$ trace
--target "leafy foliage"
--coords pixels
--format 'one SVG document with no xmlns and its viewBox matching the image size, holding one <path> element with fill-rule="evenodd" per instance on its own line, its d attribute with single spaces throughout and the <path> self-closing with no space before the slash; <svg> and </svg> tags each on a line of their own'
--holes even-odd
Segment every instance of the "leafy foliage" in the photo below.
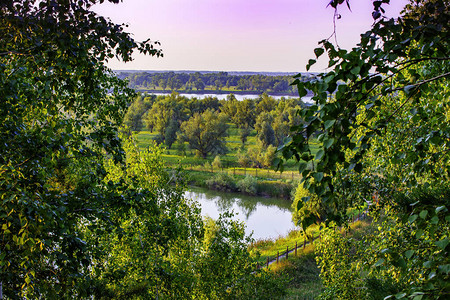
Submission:
<svg viewBox="0 0 450 300">
<path fill-rule="evenodd" d="M 129 103 L 134 93 L 105 66 L 108 59 L 116 57 L 129 62 L 133 50 L 157 56 L 163 55 L 156 47 L 158 43 L 147 41 L 140 43 L 134 41 L 121 25 L 114 24 L 93 12 L 91 6 L 104 0 L 55 1 L 8 0 L 0 2 L 0 198 L 0 221 L 1 227 L 0 250 L 0 279 L 3 295 L 9 299 L 40 298 L 50 299 L 63 298 L 92 299 L 129 298 L 136 299 L 173 298 L 179 299 L 202 298 L 250 297 L 250 293 L 256 289 L 263 293 L 267 288 L 258 278 L 267 274 L 259 272 L 253 273 L 254 263 L 249 258 L 242 224 L 231 221 L 226 215 L 218 221 L 217 234 L 210 244 L 203 241 L 204 226 L 197 207 L 184 199 L 180 173 L 167 173 L 160 157 L 162 150 L 153 146 L 141 154 L 131 138 L 122 144 L 118 131 Z M 204 265 L 216 270 L 214 274 L 200 274 Z M 137 125 L 134 117 L 130 117 L 131 125 Z M 143 111 L 137 106 L 136 115 Z"/>
<path fill-rule="evenodd" d="M 77 228 L 81 222 L 90 222 L 94 224 L 103 219 L 120 204 L 114 194 L 104 190 L 102 156 L 106 152 L 119 161 L 122 153 L 117 135 L 117 126 L 121 123 L 128 101 L 133 92 L 103 65 L 109 58 L 116 57 L 128 62 L 134 49 L 152 55 L 160 56 L 161 52 L 154 47 L 156 43 L 148 41 L 140 43 L 133 40 L 124 30 L 123 26 L 114 24 L 89 9 L 97 1 L 57 1 L 7 0 L 0 3 L 0 98 L 1 138 L 0 155 L 1 214 L 2 234 L 0 245 L 1 278 L 5 295 L 11 298 L 39 296 L 53 298 L 57 295 L 81 295 L 86 292 L 79 284 L 79 278 L 86 276 L 95 253 L 91 253 L 92 245 L 86 244 L 83 233 Z"/>
<path fill-rule="evenodd" d="M 391 229 L 382 226 L 378 234 L 392 243 L 388 245 L 372 244 L 378 256 L 387 251 L 395 254 L 386 261 L 386 272 L 380 275 L 382 281 L 390 277 L 398 284 L 405 280 L 408 268 L 404 268 L 412 254 L 427 250 L 432 252 L 436 244 L 442 246 L 432 257 L 429 263 L 412 262 L 413 267 L 422 271 L 410 272 L 409 285 L 400 285 L 401 289 L 394 297 L 399 298 L 445 297 L 448 292 L 447 252 L 448 234 L 444 232 L 448 227 L 448 197 L 431 199 L 427 196 L 447 186 L 450 173 L 450 152 L 449 91 L 448 87 L 449 69 L 449 7 L 446 0 L 413 1 L 406 6 L 402 16 L 396 20 L 383 17 L 382 5 L 390 1 L 373 1 L 375 22 L 370 30 L 361 35 L 361 44 L 349 51 L 335 46 L 328 40 L 323 40 L 315 51 L 316 59 L 327 53 L 331 71 L 317 76 L 316 80 L 307 82 L 295 81 L 301 97 L 311 90 L 314 94 L 315 105 L 299 111 L 306 124 L 293 127 L 296 132 L 291 141 L 282 151 L 285 159 L 294 158 L 300 162 L 299 170 L 302 174 L 305 188 L 320 197 L 321 222 L 342 224 L 346 222 L 346 212 L 348 208 L 369 204 L 375 218 L 387 217 L 390 222 L 398 224 L 399 235 L 390 235 Z M 413 243 L 414 238 L 407 233 L 410 226 L 416 226 L 423 234 L 430 235 L 430 244 Z M 317 134 L 321 146 L 316 155 L 311 155 L 310 138 Z M 401 236 L 403 240 L 400 245 L 409 245 L 398 252 L 395 240 Z M 376 263 L 362 256 L 360 260 L 368 268 Z M 329 4 L 337 9 L 345 1 L 333 1 Z M 431 265 L 435 266 L 442 272 L 428 273 Z M 422 210 L 425 222 L 416 222 Z M 438 210 L 442 214 L 429 218 L 427 214 L 437 214 Z M 412 218 L 408 221 L 403 217 L 405 213 Z M 311 59 L 307 69 L 317 60 Z M 415 202 L 405 201 L 415 197 Z M 407 252 L 409 257 L 401 258 Z"/>
<path fill-rule="evenodd" d="M 227 120 L 226 116 L 215 111 L 207 110 L 201 114 L 196 114 L 186 122 L 182 123 L 180 139 L 189 143 L 190 148 L 198 151 L 200 155 L 204 158 L 209 154 L 221 154 L 227 151 L 224 139 L 228 134 L 227 132 L 228 126 L 226 122 Z"/>
</svg>

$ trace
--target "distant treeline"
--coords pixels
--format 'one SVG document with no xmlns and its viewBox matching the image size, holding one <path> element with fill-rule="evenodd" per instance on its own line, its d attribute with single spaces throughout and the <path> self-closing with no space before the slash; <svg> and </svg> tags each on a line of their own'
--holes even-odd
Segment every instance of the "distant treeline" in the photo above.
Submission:
<svg viewBox="0 0 450 300">
<path fill-rule="evenodd" d="M 127 78 L 129 81 L 129 86 L 141 91 L 163 90 L 172 90 L 189 92 L 194 91 L 221 91 L 261 93 L 265 92 L 270 93 L 292 95 L 296 95 L 297 91 L 296 87 L 289 84 L 295 79 L 290 75 L 281 75 L 275 76 L 262 74 L 252 75 L 231 75 L 226 72 L 204 73 L 197 72 L 193 73 L 167 72 L 152 73 L 146 72 L 119 72 L 118 77 L 122 79 Z M 310 79 L 312 75 L 306 74 L 301 77 L 301 80 L 306 81 Z"/>
</svg>

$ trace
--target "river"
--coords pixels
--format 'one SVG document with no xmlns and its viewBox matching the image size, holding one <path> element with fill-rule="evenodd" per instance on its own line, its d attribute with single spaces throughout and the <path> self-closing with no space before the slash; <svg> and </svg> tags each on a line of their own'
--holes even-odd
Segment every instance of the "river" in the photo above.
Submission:
<svg viewBox="0 0 450 300">
<path fill-rule="evenodd" d="M 281 235 L 285 235 L 295 227 L 291 219 L 290 201 L 282 199 L 269 198 L 245 196 L 246 195 L 231 193 L 225 193 L 197 188 L 192 188 L 184 194 L 187 198 L 196 200 L 200 204 L 202 211 L 202 215 L 217 219 L 220 213 L 227 211 L 233 211 L 235 215 L 234 219 L 242 221 L 246 224 L 246 235 L 253 233 L 252 237 L 256 240 L 263 239 L 275 239 Z"/>
<path fill-rule="evenodd" d="M 184 96 L 190 98 L 195 98 L 202 99 L 208 97 L 215 97 L 220 100 L 225 99 L 230 95 L 226 93 L 220 93 L 216 94 L 212 93 L 199 94 L 189 93 L 180 93 L 179 96 Z M 233 94 L 238 101 L 241 101 L 245 99 L 255 99 L 259 97 L 261 95 L 253 94 Z M 298 98 L 298 96 L 294 96 L 286 95 L 282 96 L 278 95 L 271 95 L 273 98 L 278 100 L 282 98 Z M 310 96 L 306 96 L 302 98 L 302 101 L 306 103 L 312 103 L 311 97 Z M 150 92 L 150 94 L 161 95 L 167 95 L 171 93 L 155 92 Z"/>
</svg>

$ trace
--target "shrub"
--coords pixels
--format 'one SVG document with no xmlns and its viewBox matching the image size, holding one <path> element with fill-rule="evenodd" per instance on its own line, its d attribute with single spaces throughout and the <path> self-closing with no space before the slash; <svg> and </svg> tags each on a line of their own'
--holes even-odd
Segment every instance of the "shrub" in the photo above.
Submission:
<svg viewBox="0 0 450 300">
<path fill-rule="evenodd" d="M 250 175 L 248 175 L 244 178 L 242 179 L 237 182 L 237 186 L 239 190 L 243 193 L 251 195 L 256 195 L 257 193 L 257 179 L 254 177 Z"/>
<path fill-rule="evenodd" d="M 237 189 L 235 183 L 235 178 L 232 176 L 225 173 L 219 172 L 221 173 L 216 173 L 212 178 L 206 181 L 207 186 L 211 189 L 222 191 L 237 191 Z"/>
<path fill-rule="evenodd" d="M 279 181 L 271 181 L 265 180 L 267 181 L 262 181 L 258 182 L 258 186 L 257 189 L 260 194 L 265 195 L 272 197 L 283 198 L 290 199 L 291 192 L 292 188 L 293 188 L 291 184 Z"/>
<path fill-rule="evenodd" d="M 219 155 L 217 155 L 214 159 L 212 163 L 212 166 L 217 169 L 218 169 L 222 168 L 222 163 Z"/>
</svg>

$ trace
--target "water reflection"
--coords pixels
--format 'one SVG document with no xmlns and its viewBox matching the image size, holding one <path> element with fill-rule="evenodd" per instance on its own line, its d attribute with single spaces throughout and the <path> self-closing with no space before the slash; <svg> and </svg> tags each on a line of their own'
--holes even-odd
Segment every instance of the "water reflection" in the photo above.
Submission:
<svg viewBox="0 0 450 300">
<path fill-rule="evenodd" d="M 180 96 L 184 96 L 189 98 L 193 98 L 202 99 L 208 97 L 215 97 L 220 100 L 227 99 L 227 97 L 231 94 L 225 93 L 221 93 L 217 94 L 211 93 L 200 94 L 190 93 L 179 93 Z M 245 99 L 256 99 L 260 97 L 260 95 L 258 94 L 233 94 L 238 101 L 242 101 Z M 282 98 L 298 98 L 298 96 L 285 95 L 279 96 L 281 95 L 271 95 L 271 97 L 278 100 Z M 314 101 L 312 101 L 310 96 L 306 96 L 302 98 L 302 101 L 307 103 L 311 103 Z M 169 90 L 168 92 L 151 92 L 151 94 L 160 95 L 166 95 L 170 94 Z"/>
<path fill-rule="evenodd" d="M 202 211 L 202 215 L 207 215 L 213 218 L 218 218 L 219 214 L 228 211 L 233 211 L 236 215 L 234 218 L 245 222 L 247 227 L 246 230 L 248 235 L 252 232 L 255 239 L 275 238 L 280 235 L 284 235 L 294 228 L 294 226 L 291 220 L 290 202 L 282 199 L 254 197 L 247 196 L 239 194 L 217 192 L 204 189 L 193 188 L 185 193 L 186 197 L 195 200 L 200 204 Z"/>
</svg>

